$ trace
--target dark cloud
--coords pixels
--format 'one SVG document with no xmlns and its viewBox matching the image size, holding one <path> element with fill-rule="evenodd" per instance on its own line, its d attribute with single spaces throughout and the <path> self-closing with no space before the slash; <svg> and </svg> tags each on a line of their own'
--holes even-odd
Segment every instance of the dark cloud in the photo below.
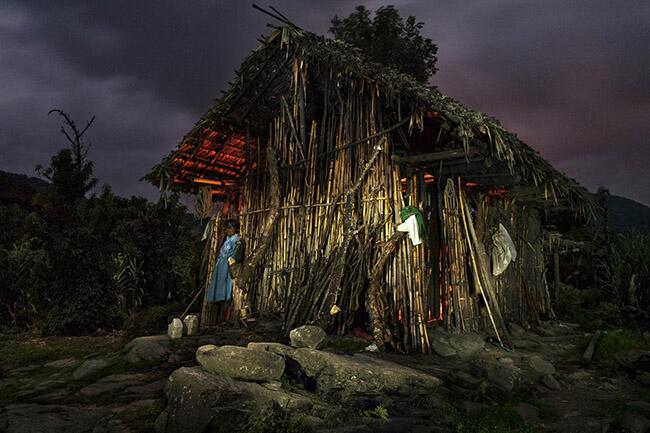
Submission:
<svg viewBox="0 0 650 433">
<path fill-rule="evenodd" d="M 173 147 L 227 85 L 239 63 L 257 44 L 257 37 L 268 32 L 269 18 L 251 8 L 248 2 L 204 0 L 190 1 L 23 1 L 0 4 L 0 169 L 32 173 L 34 164 L 43 163 L 64 143 L 58 133 L 59 119 L 45 115 L 50 108 L 59 107 L 71 113 L 80 122 L 94 114 L 98 116 L 91 135 L 98 176 L 121 194 L 144 194 L 153 198 L 155 190 L 137 180 Z M 471 107 L 495 116 L 567 174 L 593 190 L 599 185 L 608 186 L 613 192 L 650 204 L 650 181 L 645 172 L 650 163 L 648 115 L 650 111 L 649 39 L 650 6 L 644 1 L 532 1 L 478 0 L 469 2 L 393 1 L 403 14 L 412 14 L 425 23 L 424 32 L 439 45 L 439 72 L 432 81 L 443 91 Z M 327 33 L 331 16 L 349 14 L 357 2 L 289 0 L 272 3 L 300 25 L 318 33 Z M 363 2 L 372 10 L 384 2 Z"/>
</svg>

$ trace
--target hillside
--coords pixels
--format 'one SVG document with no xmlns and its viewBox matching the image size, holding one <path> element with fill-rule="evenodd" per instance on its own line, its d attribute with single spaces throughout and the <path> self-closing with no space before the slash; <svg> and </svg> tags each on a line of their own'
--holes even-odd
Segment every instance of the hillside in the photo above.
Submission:
<svg viewBox="0 0 650 433">
<path fill-rule="evenodd" d="M 48 185 L 48 182 L 38 178 L 32 177 L 26 175 L 0 171 L 0 205 L 16 203 L 22 205 L 27 205 L 31 202 L 31 197 L 40 189 Z"/>
<path fill-rule="evenodd" d="M 634 230 L 650 230 L 650 207 L 644 205 L 633 200 L 623 197 L 611 195 L 606 197 L 605 204 L 608 214 L 608 226 L 611 231 L 618 233 Z"/>
</svg>

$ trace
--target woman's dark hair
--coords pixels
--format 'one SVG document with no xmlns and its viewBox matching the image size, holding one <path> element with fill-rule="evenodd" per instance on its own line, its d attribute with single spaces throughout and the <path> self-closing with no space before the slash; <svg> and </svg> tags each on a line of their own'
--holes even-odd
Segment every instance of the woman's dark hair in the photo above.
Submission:
<svg viewBox="0 0 650 433">
<path fill-rule="evenodd" d="M 228 228 L 232 228 L 238 231 L 239 231 L 240 226 L 239 222 L 235 219 L 229 219 L 225 222 L 225 226 Z"/>
</svg>

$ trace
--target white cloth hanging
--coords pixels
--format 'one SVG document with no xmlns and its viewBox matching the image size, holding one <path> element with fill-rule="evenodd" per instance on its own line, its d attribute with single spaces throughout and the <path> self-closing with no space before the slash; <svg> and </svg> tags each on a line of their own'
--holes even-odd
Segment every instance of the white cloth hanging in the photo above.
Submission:
<svg viewBox="0 0 650 433">
<path fill-rule="evenodd" d="M 397 230 L 401 232 L 407 232 L 412 242 L 413 246 L 416 246 L 422 243 L 418 227 L 417 220 L 415 215 L 411 215 L 411 216 L 407 218 L 404 222 L 397 227 Z"/>
</svg>

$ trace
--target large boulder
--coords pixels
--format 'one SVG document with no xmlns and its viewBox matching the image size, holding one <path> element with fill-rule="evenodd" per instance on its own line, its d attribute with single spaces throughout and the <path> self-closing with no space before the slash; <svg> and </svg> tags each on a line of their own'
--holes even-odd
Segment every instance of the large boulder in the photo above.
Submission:
<svg viewBox="0 0 650 433">
<path fill-rule="evenodd" d="M 516 388 L 520 387 L 525 380 L 523 372 L 513 361 L 511 358 L 503 357 L 496 357 L 484 356 L 475 360 L 472 364 L 472 371 L 475 376 L 482 378 L 495 385 L 503 391 L 512 391 Z"/>
<path fill-rule="evenodd" d="M 479 334 L 473 333 L 466 333 L 451 336 L 449 339 L 449 343 L 451 346 L 457 353 L 460 358 L 467 359 L 472 357 L 485 348 L 485 341 Z"/>
<path fill-rule="evenodd" d="M 254 350 L 237 346 L 224 346 L 206 345 L 198 348 L 196 354 L 196 358 L 199 363 L 206 371 L 240 380 L 262 382 L 278 381 L 284 373 L 285 365 L 284 359 L 280 356 L 271 352 L 259 350 Z"/>
<path fill-rule="evenodd" d="M 144 362 L 161 362 L 167 360 L 172 351 L 173 345 L 173 341 L 166 335 L 155 335 L 153 336 L 147 336 L 136 338 L 130 342 L 125 347 L 126 355 L 126 359 L 133 364 Z"/>
<path fill-rule="evenodd" d="M 456 356 L 457 352 L 451 345 L 449 340 L 450 336 L 441 326 L 437 326 L 432 329 L 428 331 L 428 335 L 430 343 L 433 349 L 436 354 L 442 357 L 449 357 Z"/>
<path fill-rule="evenodd" d="M 131 386 L 142 385 L 144 380 L 146 379 L 146 374 L 117 374 L 104 377 L 96 382 L 81 389 L 80 394 L 86 397 L 94 397 L 102 394 L 111 393 L 115 393 Z"/>
<path fill-rule="evenodd" d="M 325 417 L 329 414 L 327 407 L 307 397 L 281 389 L 275 390 L 256 383 L 237 381 L 227 376 L 211 374 L 199 367 L 177 369 L 169 378 L 166 390 L 168 405 L 156 422 L 156 430 L 160 433 L 190 433 L 208 431 L 215 433 L 241 431 L 252 416 L 258 416 L 276 403 L 286 410 L 296 414 L 300 413 L 314 416 Z"/>
<path fill-rule="evenodd" d="M 281 343 L 269 342 L 252 342 L 248 343 L 247 348 L 253 350 L 264 351 L 274 353 L 282 356 L 286 356 L 293 352 L 295 349 L 291 347 Z"/>
<path fill-rule="evenodd" d="M 287 355 L 287 366 L 289 375 L 303 383 L 308 390 L 317 392 L 322 395 L 340 398 L 345 401 L 355 399 L 359 397 L 373 397 L 383 395 L 410 396 L 430 393 L 441 384 L 441 380 L 435 377 L 416 370 L 387 361 L 379 360 L 371 356 L 360 354 L 352 355 L 339 355 L 307 348 L 299 348 Z"/>
<path fill-rule="evenodd" d="M 327 340 L 327 336 L 324 330 L 317 326 L 309 325 L 305 325 L 291 330 L 290 334 L 291 346 L 295 348 L 300 348 L 304 347 L 314 349 L 319 349 L 323 347 Z"/>
</svg>

